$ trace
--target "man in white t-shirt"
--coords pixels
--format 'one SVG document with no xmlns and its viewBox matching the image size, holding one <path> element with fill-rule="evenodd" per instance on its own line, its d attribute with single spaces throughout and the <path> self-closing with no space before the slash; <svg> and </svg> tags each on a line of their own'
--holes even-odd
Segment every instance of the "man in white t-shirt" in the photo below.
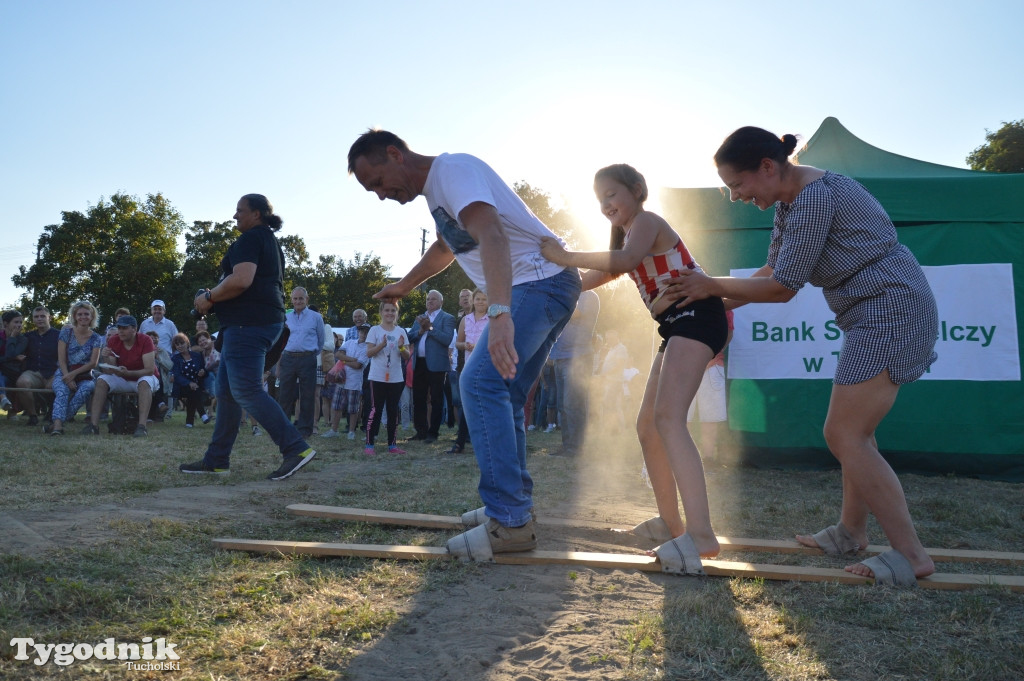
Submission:
<svg viewBox="0 0 1024 681">
<path fill-rule="evenodd" d="M 366 190 L 403 204 L 424 195 L 439 236 L 405 277 L 374 295 L 378 300 L 398 300 L 457 260 L 470 279 L 489 296 L 488 327 L 467 362 L 460 383 L 463 405 L 481 474 L 479 489 L 485 507 L 466 514 L 464 523 L 483 523 L 447 542 L 450 553 L 468 560 L 488 560 L 494 553 L 532 550 L 537 545 L 532 513 L 533 482 L 527 469 L 523 407 L 530 388 L 539 375 L 551 347 L 574 311 L 581 287 L 579 272 L 550 263 L 539 253 L 541 237 L 556 237 L 485 162 L 466 154 L 423 155 L 412 152 L 404 141 L 388 131 L 371 130 L 359 137 L 349 150 L 348 169 Z"/>
</svg>

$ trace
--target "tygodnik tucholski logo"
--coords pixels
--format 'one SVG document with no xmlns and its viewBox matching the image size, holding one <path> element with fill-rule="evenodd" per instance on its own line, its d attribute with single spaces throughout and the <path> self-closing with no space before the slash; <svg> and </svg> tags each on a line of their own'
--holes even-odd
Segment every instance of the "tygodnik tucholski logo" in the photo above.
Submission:
<svg viewBox="0 0 1024 681">
<path fill-rule="evenodd" d="M 67 666 L 76 662 L 90 659 L 122 661 L 129 670 L 180 670 L 180 665 L 173 661 L 180 660 L 179 656 L 174 650 L 177 644 L 167 642 L 165 638 L 143 637 L 140 643 L 119 643 L 113 638 L 107 638 L 102 642 L 94 645 L 87 643 L 37 643 L 31 638 L 12 638 L 9 645 L 16 650 L 13 660 L 25 661 L 32 660 L 35 665 L 41 666 L 51 662 L 59 666 Z"/>
</svg>

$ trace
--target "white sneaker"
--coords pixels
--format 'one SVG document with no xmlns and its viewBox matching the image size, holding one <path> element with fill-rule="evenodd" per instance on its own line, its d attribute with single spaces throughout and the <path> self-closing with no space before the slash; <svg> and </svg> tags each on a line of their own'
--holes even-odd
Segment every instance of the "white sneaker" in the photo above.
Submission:
<svg viewBox="0 0 1024 681">
<path fill-rule="evenodd" d="M 532 431 L 536 430 L 536 426 L 534 424 L 530 424 L 527 429 L 528 431 Z"/>
<path fill-rule="evenodd" d="M 353 431 L 347 433 L 347 439 L 352 440 L 356 439 L 355 438 L 355 432 Z"/>
<path fill-rule="evenodd" d="M 9 399 L 4 395 L 0 401 L 0 408 L 8 412 L 10 412 L 13 406 Z"/>
<path fill-rule="evenodd" d="M 210 420 L 210 416 L 207 414 L 205 414 L 201 416 L 201 420 L 203 424 L 208 424 Z"/>
<path fill-rule="evenodd" d="M 334 438 L 339 436 L 338 432 L 332 429 L 330 429 L 319 436 L 325 438 Z"/>
<path fill-rule="evenodd" d="M 260 426 L 255 425 L 253 426 L 252 427 L 252 432 L 253 436 L 259 436 L 261 435 L 261 431 L 259 427 Z"/>
<path fill-rule="evenodd" d="M 545 428 L 544 432 L 546 433 L 550 433 L 555 431 L 557 427 L 555 423 L 549 423 L 547 427 Z"/>
</svg>

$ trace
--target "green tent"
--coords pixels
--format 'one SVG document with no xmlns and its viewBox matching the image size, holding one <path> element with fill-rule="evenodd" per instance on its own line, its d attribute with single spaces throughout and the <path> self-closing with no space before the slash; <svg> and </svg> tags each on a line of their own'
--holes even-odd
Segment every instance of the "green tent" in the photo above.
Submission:
<svg viewBox="0 0 1024 681">
<path fill-rule="evenodd" d="M 1006 380 L 921 380 L 902 388 L 896 404 L 876 434 L 883 454 L 899 469 L 1024 479 L 1024 386 L 1020 379 L 1020 348 L 1024 347 L 1020 325 L 1024 300 L 1024 174 L 995 174 L 943 166 L 896 155 L 863 142 L 830 116 L 798 152 L 798 162 L 849 175 L 862 183 L 885 207 L 897 228 L 900 240 L 909 247 L 924 266 L 1008 263 L 1013 275 L 1002 289 L 984 294 L 1001 298 L 1012 313 L 1000 321 L 1002 328 L 1016 329 L 1016 377 Z M 747 462 L 766 465 L 835 466 L 821 433 L 831 389 L 831 380 L 729 379 L 729 424 Z M 714 188 L 690 189 L 666 188 L 660 192 L 661 209 L 669 222 L 679 230 L 699 261 L 713 274 L 723 275 L 736 268 L 756 268 L 764 265 L 774 212 L 730 201 L 726 190 Z M 974 297 L 965 290 L 962 305 L 969 308 Z M 941 344 L 938 364 L 944 360 Z"/>
</svg>

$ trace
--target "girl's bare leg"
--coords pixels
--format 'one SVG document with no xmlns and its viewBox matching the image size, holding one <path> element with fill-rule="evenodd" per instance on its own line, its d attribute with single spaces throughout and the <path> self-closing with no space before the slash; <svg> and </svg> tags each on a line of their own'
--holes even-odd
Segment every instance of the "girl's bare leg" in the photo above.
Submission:
<svg viewBox="0 0 1024 681">
<path fill-rule="evenodd" d="M 637 419 L 637 431 L 650 481 L 654 492 L 659 514 L 674 537 L 680 536 L 687 530 L 680 514 L 675 480 L 665 447 L 655 423 L 655 405 L 661 368 L 663 360 L 663 353 L 657 353 L 654 359 Z"/>
<path fill-rule="evenodd" d="M 687 428 L 686 416 L 688 408 L 698 389 L 706 366 L 713 356 L 710 348 L 703 343 L 688 338 L 674 337 L 669 339 L 659 377 L 654 412 L 655 423 L 682 499 L 687 532 L 692 538 L 701 556 L 712 557 L 719 553 L 720 547 L 711 525 L 708 499 L 703 467 L 698 450 Z"/>
</svg>

